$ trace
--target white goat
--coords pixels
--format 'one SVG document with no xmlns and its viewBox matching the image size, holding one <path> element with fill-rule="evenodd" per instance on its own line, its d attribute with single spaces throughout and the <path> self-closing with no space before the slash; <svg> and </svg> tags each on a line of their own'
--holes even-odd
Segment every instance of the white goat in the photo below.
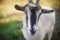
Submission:
<svg viewBox="0 0 60 40">
<path fill-rule="evenodd" d="M 55 21 L 55 12 L 53 11 L 54 10 L 48 7 L 40 7 L 39 4 L 39 0 L 37 0 L 36 4 L 33 3 L 32 0 L 29 0 L 29 4 L 25 5 L 24 7 L 16 5 L 15 6 L 16 9 L 19 10 L 26 12 L 25 13 L 25 15 L 23 19 L 23 26 L 22 31 L 24 36 L 26 40 L 44 40 L 45 35 L 48 34 L 48 40 L 51 40 L 51 37 L 53 32 Z"/>
</svg>

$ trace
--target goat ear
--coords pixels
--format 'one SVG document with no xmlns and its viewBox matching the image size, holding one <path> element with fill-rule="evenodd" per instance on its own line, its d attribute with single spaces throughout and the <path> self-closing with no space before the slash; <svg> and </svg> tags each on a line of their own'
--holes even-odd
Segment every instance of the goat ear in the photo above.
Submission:
<svg viewBox="0 0 60 40">
<path fill-rule="evenodd" d="M 24 11 L 24 7 L 17 5 L 15 5 L 15 9 L 22 11 Z"/>
<path fill-rule="evenodd" d="M 55 10 L 52 10 L 42 9 L 42 13 L 50 13 L 54 11 Z"/>
</svg>

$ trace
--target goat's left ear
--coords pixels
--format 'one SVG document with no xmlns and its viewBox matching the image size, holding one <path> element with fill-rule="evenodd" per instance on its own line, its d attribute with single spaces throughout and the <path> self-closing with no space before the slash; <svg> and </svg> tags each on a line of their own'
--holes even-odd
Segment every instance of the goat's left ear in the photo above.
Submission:
<svg viewBox="0 0 60 40">
<path fill-rule="evenodd" d="M 17 5 L 15 5 L 15 9 L 22 11 L 24 11 L 24 7 Z"/>
<path fill-rule="evenodd" d="M 42 13 L 50 13 L 54 11 L 55 10 L 52 10 L 42 9 Z"/>
</svg>

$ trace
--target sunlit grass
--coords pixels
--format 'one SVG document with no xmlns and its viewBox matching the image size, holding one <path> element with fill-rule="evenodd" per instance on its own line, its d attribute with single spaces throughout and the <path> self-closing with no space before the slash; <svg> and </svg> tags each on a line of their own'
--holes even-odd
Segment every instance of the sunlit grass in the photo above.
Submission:
<svg viewBox="0 0 60 40">
<path fill-rule="evenodd" d="M 46 6 L 47 5 L 55 9 L 59 9 L 60 5 L 60 0 L 41 0 L 41 5 L 45 5 Z"/>
<path fill-rule="evenodd" d="M 23 12 L 19 11 L 14 8 L 15 4 L 17 4 L 23 6 L 28 3 L 28 0 L 3 0 L 0 4 L 0 23 L 4 23 L 17 20 L 20 19 L 21 21 L 24 14 Z M 49 6 L 55 9 L 58 9 L 60 6 L 60 1 L 58 0 L 40 0 L 41 7 L 42 6 Z M 8 17 L 7 16 L 14 14 L 16 13 L 17 15 L 12 16 Z M 33 0 L 34 4 L 36 1 L 37 0 Z M 19 13 L 20 13 L 20 14 L 19 15 Z M 5 18 L 6 17 L 8 18 Z"/>
<path fill-rule="evenodd" d="M 18 4 L 23 6 L 25 4 L 22 5 L 22 2 L 25 3 L 27 1 L 23 1 L 23 0 L 22 1 L 21 3 L 21 1 L 17 0 L 8 0 L 10 1 L 6 0 L 1 4 L 0 5 L 0 23 L 5 23 L 11 21 L 15 21 L 19 19 L 22 20 L 23 14 L 23 12 L 18 11 L 13 7 L 17 4 Z M 9 17 L 8 18 L 9 15 L 13 15 Z M 7 4 L 7 2 L 8 2 L 8 3 Z M 15 14 L 16 14 L 16 15 L 15 16 Z"/>
</svg>

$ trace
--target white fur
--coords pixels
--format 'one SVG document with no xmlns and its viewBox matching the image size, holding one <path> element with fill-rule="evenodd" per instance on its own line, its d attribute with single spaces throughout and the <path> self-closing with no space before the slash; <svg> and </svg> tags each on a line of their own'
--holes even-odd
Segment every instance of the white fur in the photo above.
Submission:
<svg viewBox="0 0 60 40">
<path fill-rule="evenodd" d="M 36 5 L 32 3 L 27 4 L 32 7 L 36 7 Z"/>
<path fill-rule="evenodd" d="M 30 25 L 29 26 L 28 28 L 27 26 L 26 19 L 26 15 L 24 16 L 23 21 L 23 26 L 22 31 L 24 36 L 26 40 L 43 40 L 46 34 L 48 33 L 48 40 L 51 40 L 52 33 L 54 28 L 55 20 L 55 12 L 51 12 L 53 13 L 43 14 L 41 15 L 38 22 L 38 19 L 37 22 L 35 26 L 36 28 L 36 33 L 33 35 L 31 35 L 31 34 L 28 29 L 29 29 Z M 28 15 L 30 15 L 29 9 L 27 12 L 28 12 Z M 40 9 L 38 13 L 37 11 L 37 15 L 39 15 Z M 30 20 L 28 20 L 29 25 L 30 24 Z"/>
</svg>

